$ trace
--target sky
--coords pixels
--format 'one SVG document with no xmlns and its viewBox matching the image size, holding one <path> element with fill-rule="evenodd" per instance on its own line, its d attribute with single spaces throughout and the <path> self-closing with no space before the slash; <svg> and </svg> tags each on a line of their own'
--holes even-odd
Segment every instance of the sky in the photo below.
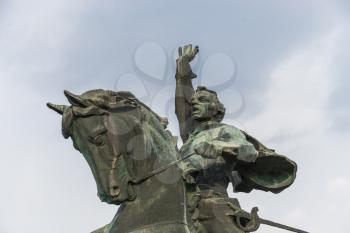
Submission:
<svg viewBox="0 0 350 233">
<path fill-rule="evenodd" d="M 348 167 L 350 160 L 347 146 L 350 141 L 349 72 L 350 42 L 350 3 L 346 0 L 264 0 L 175 1 L 147 0 L 134 1 L 117 0 L 0 0 L 0 86 L 2 134 L 0 138 L 0 233 L 86 233 L 105 225 L 114 217 L 118 207 L 99 202 L 93 177 L 81 154 L 73 148 L 71 140 L 65 140 L 61 134 L 61 117 L 45 107 L 46 102 L 68 104 L 62 92 L 66 89 L 78 94 L 93 89 L 130 90 L 159 114 L 168 117 L 173 134 L 178 135 L 173 99 L 175 87 L 174 74 L 174 63 L 177 47 L 189 43 L 200 46 L 200 52 L 192 67 L 198 75 L 195 85 L 205 85 L 217 92 L 227 111 L 224 122 L 245 130 L 269 147 L 297 162 L 298 166 L 297 180 L 290 188 L 277 195 L 256 190 L 248 194 L 235 193 L 229 188 L 230 196 L 238 198 L 243 208 L 248 209 L 258 205 L 261 217 L 316 233 L 349 233 L 350 223 L 347 218 L 350 207 L 350 171 Z M 262 225 L 258 233 L 279 233 L 284 231 Z"/>
</svg>

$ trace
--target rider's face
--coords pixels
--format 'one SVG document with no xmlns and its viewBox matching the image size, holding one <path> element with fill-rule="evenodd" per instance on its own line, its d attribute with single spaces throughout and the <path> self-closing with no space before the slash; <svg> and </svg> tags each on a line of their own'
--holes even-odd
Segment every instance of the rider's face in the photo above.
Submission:
<svg viewBox="0 0 350 233">
<path fill-rule="evenodd" d="M 194 93 L 191 99 L 192 107 L 192 114 L 193 118 L 199 121 L 215 120 L 215 115 L 218 113 L 217 98 L 213 93 L 203 90 L 202 91 L 198 91 Z"/>
</svg>

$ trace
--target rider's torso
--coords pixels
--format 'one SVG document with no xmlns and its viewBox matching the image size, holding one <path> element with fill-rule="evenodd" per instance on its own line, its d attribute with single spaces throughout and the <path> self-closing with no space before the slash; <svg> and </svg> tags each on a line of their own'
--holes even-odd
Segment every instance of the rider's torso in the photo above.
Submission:
<svg viewBox="0 0 350 233">
<path fill-rule="evenodd" d="M 229 179 L 227 173 L 231 171 L 232 165 L 227 163 L 223 157 L 219 156 L 214 159 L 210 158 L 206 158 L 202 156 L 195 153 L 194 148 L 201 143 L 206 141 L 209 142 L 218 138 L 222 128 L 227 126 L 223 124 L 215 122 L 209 122 L 201 127 L 197 127 L 197 129 L 192 132 L 186 142 L 182 147 L 180 151 L 181 156 L 184 157 L 188 155 L 193 154 L 182 162 L 181 166 L 185 175 L 193 175 L 196 183 L 201 190 L 213 190 L 217 191 L 221 193 L 226 193 L 227 187 L 229 183 Z"/>
</svg>

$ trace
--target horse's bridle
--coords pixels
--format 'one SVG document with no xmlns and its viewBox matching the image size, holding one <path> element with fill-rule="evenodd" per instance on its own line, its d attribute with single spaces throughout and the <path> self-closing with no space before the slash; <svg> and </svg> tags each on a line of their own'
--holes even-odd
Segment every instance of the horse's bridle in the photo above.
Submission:
<svg viewBox="0 0 350 233">
<path fill-rule="evenodd" d="M 188 158 L 197 153 L 194 153 L 196 152 L 189 154 L 182 158 L 174 161 L 162 167 L 158 168 L 154 170 L 142 177 L 132 182 L 136 184 L 141 183 L 146 180 L 156 175 L 161 173 L 171 167 Z"/>
</svg>

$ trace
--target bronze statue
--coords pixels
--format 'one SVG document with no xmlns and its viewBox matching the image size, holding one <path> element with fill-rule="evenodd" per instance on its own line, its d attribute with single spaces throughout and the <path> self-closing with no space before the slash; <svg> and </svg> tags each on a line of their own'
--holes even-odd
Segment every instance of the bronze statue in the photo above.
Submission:
<svg viewBox="0 0 350 233">
<path fill-rule="evenodd" d="M 78 96 L 65 90 L 65 94 L 72 106 L 60 106 L 52 104 L 47 104 L 50 108 L 62 115 L 62 132 L 64 137 L 72 139 L 74 147 L 83 154 L 90 167 L 96 181 L 99 198 L 103 201 L 112 204 L 120 204 L 117 214 L 110 224 L 93 233 L 120 233 L 124 232 L 141 233 L 147 232 L 158 233 L 190 233 L 187 221 L 185 199 L 185 186 L 181 176 L 181 170 L 176 166 L 167 166 L 178 159 L 178 153 L 173 139 L 169 132 L 165 129 L 164 120 L 139 101 L 130 92 L 117 92 L 101 90 L 92 90 Z"/>
<path fill-rule="evenodd" d="M 225 108 L 218 98 L 216 93 L 204 87 L 198 87 L 195 92 L 191 80 L 196 77 L 191 68 L 190 63 L 198 52 L 198 48 L 187 45 L 179 49 L 179 56 L 177 60 L 176 79 L 176 113 L 179 123 L 181 137 L 184 143 L 180 151 L 182 157 L 195 153 L 180 163 L 186 182 L 193 185 L 192 190 L 197 190 L 196 202 L 193 208 L 192 219 L 198 220 L 200 224 L 196 224 L 198 232 L 219 233 L 232 232 L 236 233 L 256 231 L 260 223 L 256 208 L 253 209 L 250 216 L 242 213 L 237 199 L 229 198 L 227 192 L 229 182 L 231 181 L 235 192 L 249 192 L 253 189 L 268 191 L 275 193 L 280 192 L 291 185 L 295 178 L 297 166 L 294 162 L 266 147 L 253 137 L 233 126 L 221 123 L 225 113 Z"/>
<path fill-rule="evenodd" d="M 176 112 L 184 145 L 178 151 L 175 139 L 167 129 L 167 120 L 159 116 L 129 92 L 117 92 L 98 89 L 85 92 L 81 95 L 75 95 L 67 91 L 64 92 L 71 106 L 48 104 L 48 107 L 62 115 L 62 132 L 64 137 L 72 139 L 74 148 L 82 153 L 89 165 L 95 179 L 99 197 L 102 201 L 120 206 L 113 220 L 107 225 L 93 232 L 94 233 L 239 233 L 256 231 L 261 223 L 270 225 L 297 232 L 303 231 L 262 219 L 257 214 L 257 208 L 253 208 L 250 214 L 242 210 L 237 199 L 228 197 L 227 186 L 231 181 L 235 192 L 249 192 L 254 189 L 278 193 L 291 185 L 295 178 L 297 166 L 294 162 L 266 147 L 253 137 L 233 126 L 221 123 L 225 113 L 225 109 L 215 92 L 199 86 L 195 92 L 191 80 L 196 77 L 191 68 L 190 63 L 198 52 L 198 47 L 186 46 L 179 49 L 176 74 Z"/>
</svg>

